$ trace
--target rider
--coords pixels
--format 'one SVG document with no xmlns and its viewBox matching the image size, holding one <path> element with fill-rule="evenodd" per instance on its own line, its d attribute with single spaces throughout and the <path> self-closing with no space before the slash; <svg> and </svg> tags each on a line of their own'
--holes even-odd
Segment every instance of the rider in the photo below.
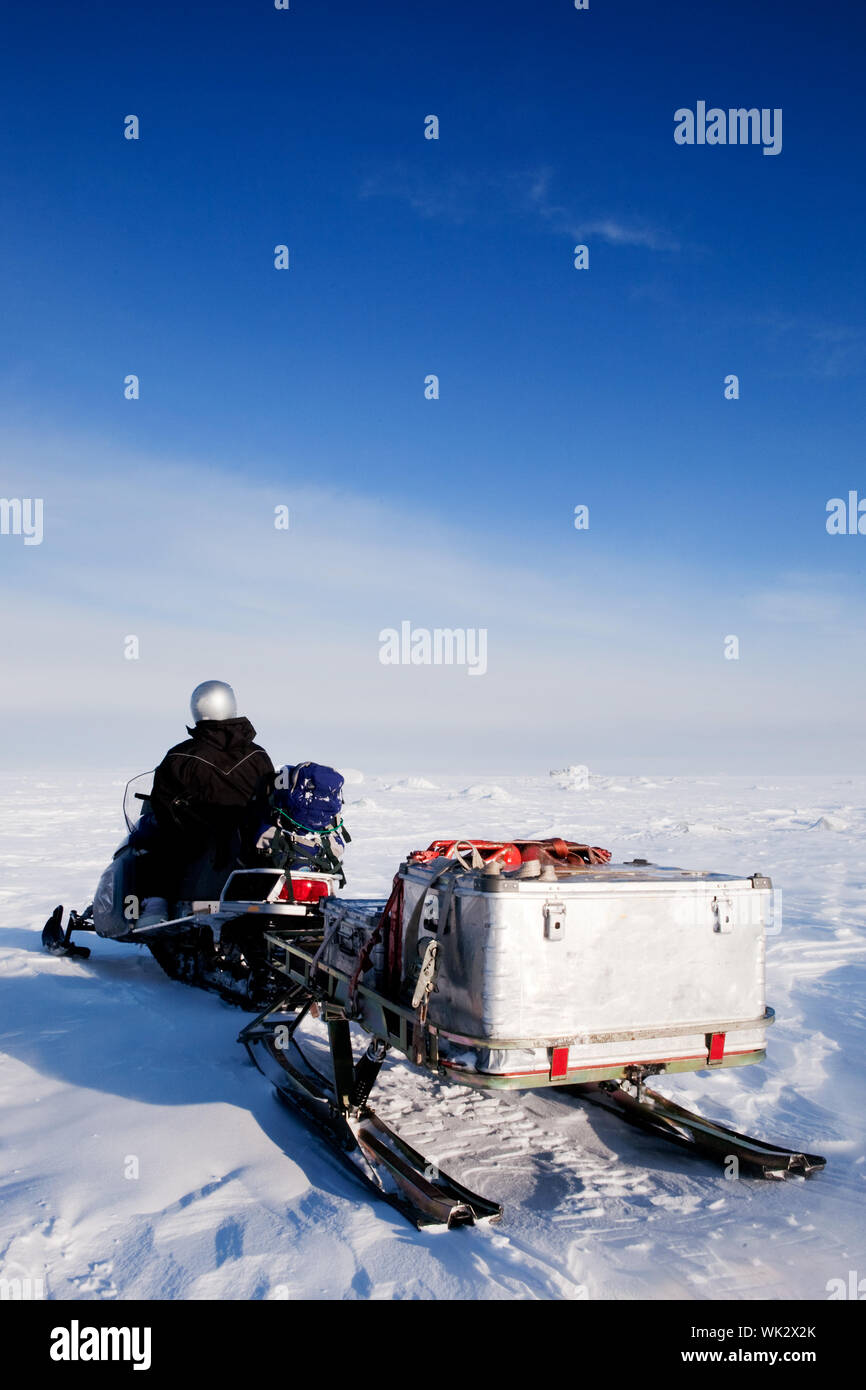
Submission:
<svg viewBox="0 0 866 1390">
<path fill-rule="evenodd" d="M 196 862 L 200 874 L 209 875 L 217 892 L 233 867 L 237 867 L 266 815 L 268 795 L 276 774 L 267 752 L 254 742 L 255 730 L 247 718 L 237 716 L 237 704 L 231 685 L 213 679 L 197 685 L 189 702 L 194 726 L 187 729 L 191 737 L 170 749 L 155 771 L 150 801 L 160 834 L 151 856 L 150 877 L 163 896 L 144 898 L 139 925 L 150 925 L 168 918 L 168 901 L 182 897 L 183 878 Z"/>
</svg>

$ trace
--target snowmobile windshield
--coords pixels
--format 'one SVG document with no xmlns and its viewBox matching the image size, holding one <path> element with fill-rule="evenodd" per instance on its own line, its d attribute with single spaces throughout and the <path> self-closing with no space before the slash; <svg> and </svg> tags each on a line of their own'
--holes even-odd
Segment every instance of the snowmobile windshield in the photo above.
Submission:
<svg viewBox="0 0 866 1390">
<path fill-rule="evenodd" d="M 139 819 L 145 806 L 145 802 L 151 793 L 154 771 L 150 770 L 134 777 L 127 783 L 124 794 L 123 803 L 123 812 L 126 823 L 127 830 L 131 833 Z"/>
</svg>

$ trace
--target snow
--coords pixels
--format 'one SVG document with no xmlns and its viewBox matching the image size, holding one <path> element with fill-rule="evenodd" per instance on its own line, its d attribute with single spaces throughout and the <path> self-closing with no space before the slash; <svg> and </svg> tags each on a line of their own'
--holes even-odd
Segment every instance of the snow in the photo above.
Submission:
<svg viewBox="0 0 866 1390">
<path fill-rule="evenodd" d="M 479 1093 L 421 1075 L 400 1061 L 389 1064 L 373 1098 L 383 1118 L 447 1171 L 505 1205 L 500 1227 L 422 1234 L 373 1197 L 280 1104 L 234 1039 L 248 1016 L 211 996 L 166 979 L 145 950 L 90 938 L 91 960 L 56 959 L 40 952 L 39 931 L 56 902 L 83 907 L 122 831 L 118 769 L 103 774 L 3 778 L 0 962 L 0 1097 L 4 1118 L 0 1276 L 42 1278 L 48 1298 L 705 1299 L 826 1298 L 826 1281 L 866 1269 L 866 1114 L 862 1078 L 866 936 L 866 779 L 591 776 L 584 786 L 557 785 L 548 772 L 469 785 L 463 778 L 364 775 L 365 796 L 346 808 L 353 839 L 347 858 L 350 895 L 383 896 L 404 853 L 436 838 L 559 835 L 609 847 L 617 860 L 642 856 L 662 864 L 770 875 L 782 894 L 781 930 L 767 940 L 768 999 L 778 1014 L 764 1065 L 665 1079 L 658 1088 L 723 1122 L 827 1156 L 828 1169 L 811 1180 L 737 1181 L 596 1109 L 576 1107 L 554 1091 Z M 647 942 L 647 968 L 665 968 Z M 321 1047 L 320 1024 L 311 1024 L 307 1035 Z"/>
<path fill-rule="evenodd" d="M 462 790 L 459 795 L 472 801 L 488 800 L 501 803 L 509 802 L 513 799 L 506 790 L 498 785 L 480 784 L 474 784 Z"/>
</svg>

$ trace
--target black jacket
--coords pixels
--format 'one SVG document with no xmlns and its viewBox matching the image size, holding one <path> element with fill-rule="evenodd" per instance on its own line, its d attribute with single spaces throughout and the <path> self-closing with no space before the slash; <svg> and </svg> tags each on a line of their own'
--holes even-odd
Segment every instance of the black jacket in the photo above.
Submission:
<svg viewBox="0 0 866 1390">
<path fill-rule="evenodd" d="M 151 801 L 160 831 L 172 841 L 185 840 L 187 854 L 194 853 L 207 842 L 239 830 L 244 838 L 254 833 L 265 816 L 268 795 L 276 772 L 266 751 L 254 742 L 255 730 L 247 718 L 237 717 L 232 719 L 199 721 L 189 732 L 192 737 L 170 749 L 155 771 Z"/>
</svg>

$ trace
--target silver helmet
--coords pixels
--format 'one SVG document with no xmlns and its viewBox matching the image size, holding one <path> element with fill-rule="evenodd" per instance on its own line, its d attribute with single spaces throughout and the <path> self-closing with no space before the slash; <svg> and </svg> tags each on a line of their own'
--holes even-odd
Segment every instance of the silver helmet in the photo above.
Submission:
<svg viewBox="0 0 866 1390">
<path fill-rule="evenodd" d="M 234 692 L 231 686 L 224 682 L 216 680 L 211 680 L 200 683 L 194 690 L 190 702 L 191 715 L 194 723 L 204 720 L 223 720 L 237 716 L 237 704 Z"/>
</svg>

